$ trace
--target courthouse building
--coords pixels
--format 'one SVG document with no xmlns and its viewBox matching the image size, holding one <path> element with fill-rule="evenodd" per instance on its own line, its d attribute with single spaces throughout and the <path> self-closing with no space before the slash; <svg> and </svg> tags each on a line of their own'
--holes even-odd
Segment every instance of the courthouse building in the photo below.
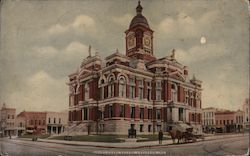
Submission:
<svg viewBox="0 0 250 156">
<path fill-rule="evenodd" d="M 194 130 L 199 133 L 202 129 L 201 124 L 201 94 L 202 90 L 201 81 L 192 76 L 190 77 L 188 67 L 179 63 L 175 57 L 175 50 L 171 51 L 169 56 L 158 58 L 155 57 L 153 37 L 154 32 L 150 27 L 147 20 L 142 14 L 143 9 L 139 2 L 136 8 L 136 15 L 132 20 L 128 28 L 125 32 L 126 50 L 125 54 L 121 53 L 117 50 L 103 61 L 98 54 L 91 55 L 91 47 L 89 50 L 89 56 L 83 60 L 78 70 L 70 75 L 68 85 L 70 90 L 69 97 L 69 122 L 72 129 L 74 128 L 82 132 L 114 134 L 127 134 L 129 128 L 133 127 L 137 130 L 137 134 L 150 134 L 161 130 L 165 131 L 173 129 L 177 125 L 183 125 L 188 124 L 194 127 Z"/>
</svg>

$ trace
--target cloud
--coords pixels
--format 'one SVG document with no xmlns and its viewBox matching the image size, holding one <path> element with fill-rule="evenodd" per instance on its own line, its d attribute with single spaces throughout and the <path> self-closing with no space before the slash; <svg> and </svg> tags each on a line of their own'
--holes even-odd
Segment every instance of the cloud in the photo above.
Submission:
<svg viewBox="0 0 250 156">
<path fill-rule="evenodd" d="M 48 30 L 48 33 L 51 34 L 60 34 L 72 31 L 76 31 L 76 32 L 80 31 L 81 32 L 89 32 L 93 33 L 96 32 L 96 28 L 94 19 L 89 16 L 85 15 L 80 15 L 76 17 L 75 18 L 71 23 L 64 25 L 63 25 L 59 23 L 56 24 L 51 26 Z"/>
<path fill-rule="evenodd" d="M 18 101 L 17 110 L 18 111 L 26 110 L 39 111 L 48 110 L 48 108 L 51 110 L 60 111 L 65 109 L 67 105 L 67 100 L 68 90 L 66 84 L 66 79 L 62 78 L 64 79 L 59 78 L 59 79 L 54 78 L 47 73 L 45 71 L 41 70 L 30 76 L 22 85 L 21 90 L 16 90 L 9 95 L 8 94 L 7 100 L 9 103 L 13 103 L 17 104 Z M 56 93 L 60 92 L 60 94 Z"/>
<path fill-rule="evenodd" d="M 48 29 L 48 32 L 51 34 L 58 34 L 66 32 L 69 28 L 68 26 L 64 26 L 60 24 L 57 24 L 52 26 Z"/>
<path fill-rule="evenodd" d="M 165 35 L 172 38 L 173 37 L 177 38 L 175 37 L 187 38 L 200 36 L 205 32 L 207 32 L 207 30 L 213 22 L 217 19 L 218 13 L 217 11 L 211 11 L 203 14 L 200 18 L 196 19 L 187 14 L 183 12 L 179 13 L 176 17 L 167 17 L 162 20 L 159 24 L 158 29 L 166 34 L 163 35 Z"/>
<path fill-rule="evenodd" d="M 124 14 L 123 16 L 115 17 L 112 18 L 114 23 L 115 23 L 122 26 L 127 26 L 129 24 L 133 17 L 131 14 Z"/>
<path fill-rule="evenodd" d="M 55 57 L 58 53 L 58 50 L 51 46 L 47 46 L 43 47 L 33 47 L 31 48 L 32 54 L 33 57 L 37 57 L 41 59 L 51 58 Z"/>
<path fill-rule="evenodd" d="M 207 44 L 202 44 L 194 46 L 187 50 L 180 49 L 176 49 L 176 55 L 177 59 L 186 64 L 188 64 L 200 61 L 215 59 L 221 57 L 225 57 L 226 54 L 228 54 L 225 47 L 224 43 L 216 43 L 218 44 L 212 43 L 205 43 Z"/>
<path fill-rule="evenodd" d="M 65 60 L 70 60 L 75 59 L 80 57 L 81 59 L 87 57 L 88 55 L 88 49 L 89 47 L 79 42 L 75 41 L 71 42 L 63 51 L 62 49 L 62 58 L 67 59 Z M 92 51 L 94 51 L 93 49 Z"/>
</svg>

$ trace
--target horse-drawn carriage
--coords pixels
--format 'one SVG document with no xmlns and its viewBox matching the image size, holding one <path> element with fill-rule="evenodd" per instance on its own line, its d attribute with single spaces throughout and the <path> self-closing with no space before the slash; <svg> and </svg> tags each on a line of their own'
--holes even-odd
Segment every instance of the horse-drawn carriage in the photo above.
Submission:
<svg viewBox="0 0 250 156">
<path fill-rule="evenodd" d="M 204 137 L 200 134 L 198 134 L 194 133 L 193 129 L 194 128 L 188 125 L 179 125 L 174 128 L 174 129 L 169 131 L 169 133 L 173 141 L 173 143 L 175 143 L 175 139 L 179 139 L 178 140 L 177 144 L 178 143 L 181 141 L 185 142 L 183 143 L 190 142 L 196 142 L 198 138 L 199 139 Z"/>
</svg>

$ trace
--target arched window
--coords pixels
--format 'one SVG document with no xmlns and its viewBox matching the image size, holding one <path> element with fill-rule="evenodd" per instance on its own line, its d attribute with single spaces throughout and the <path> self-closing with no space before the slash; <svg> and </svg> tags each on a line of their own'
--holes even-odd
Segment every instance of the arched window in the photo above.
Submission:
<svg viewBox="0 0 250 156">
<path fill-rule="evenodd" d="M 109 97 L 114 97 L 114 79 L 112 76 L 109 80 L 108 91 L 108 97 L 111 98 Z"/>
<path fill-rule="evenodd" d="M 85 83 L 85 100 L 88 100 L 89 98 L 89 84 L 87 83 Z"/>
<path fill-rule="evenodd" d="M 119 82 L 119 97 L 126 97 L 126 82 L 124 77 L 120 77 Z"/>
<path fill-rule="evenodd" d="M 172 99 L 175 103 L 177 100 L 177 90 L 178 92 L 177 85 L 176 84 L 172 84 L 171 87 L 171 91 Z"/>
</svg>

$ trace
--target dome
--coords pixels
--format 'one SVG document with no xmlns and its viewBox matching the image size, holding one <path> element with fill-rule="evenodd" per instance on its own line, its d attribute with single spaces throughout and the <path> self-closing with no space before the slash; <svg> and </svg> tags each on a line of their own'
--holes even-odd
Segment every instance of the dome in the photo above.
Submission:
<svg viewBox="0 0 250 156">
<path fill-rule="evenodd" d="M 147 27 L 145 28 L 149 28 L 149 26 L 146 18 L 141 14 L 137 14 L 132 20 L 130 24 L 129 28 L 131 28 L 137 25 L 141 25 Z"/>
<path fill-rule="evenodd" d="M 138 6 L 136 8 L 137 15 L 133 18 L 130 24 L 129 28 L 131 28 L 137 25 L 141 25 L 147 28 L 149 28 L 149 26 L 146 18 L 142 15 L 142 11 L 143 9 L 141 5 L 140 6 L 140 1 L 138 1 Z"/>
</svg>

